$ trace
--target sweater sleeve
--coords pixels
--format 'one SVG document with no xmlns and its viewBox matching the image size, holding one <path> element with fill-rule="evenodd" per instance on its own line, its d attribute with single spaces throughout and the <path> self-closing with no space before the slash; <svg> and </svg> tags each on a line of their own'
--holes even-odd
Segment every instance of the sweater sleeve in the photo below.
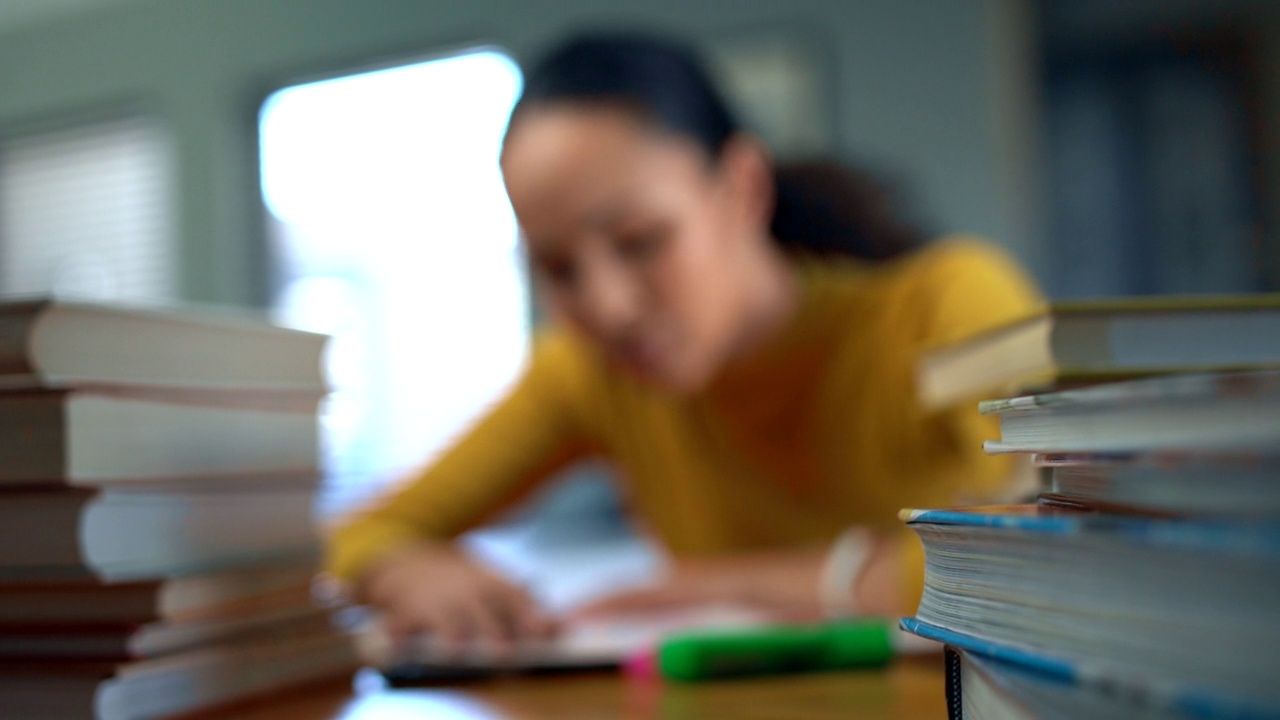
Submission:
<svg viewBox="0 0 1280 720">
<path fill-rule="evenodd" d="M 1000 250 L 982 243 L 962 240 L 943 243 L 917 273 L 912 293 L 920 302 L 911 362 L 913 372 L 921 354 L 931 348 L 961 340 L 994 327 L 1026 317 L 1041 308 L 1044 301 L 1021 269 Z M 926 495 L 940 505 L 1004 502 L 1015 475 L 1015 466 L 1009 456 L 996 457 L 985 455 L 982 442 L 999 436 L 997 420 L 977 413 L 977 397 L 932 413 L 916 407 L 921 446 L 931 450 L 923 454 L 932 458 L 926 482 L 936 483 Z M 923 554 L 913 533 L 903 549 L 904 607 L 914 609 L 923 589 Z"/>
<path fill-rule="evenodd" d="M 585 350 L 564 332 L 552 331 L 538 335 L 529 364 L 512 391 L 432 464 L 368 508 L 339 524 L 327 539 L 326 566 L 329 573 L 344 581 L 356 581 L 374 560 L 397 548 L 424 539 L 447 539 L 473 527 L 515 502 L 551 473 L 594 451 L 581 411 L 593 376 Z"/>
<path fill-rule="evenodd" d="M 963 241 L 953 244 L 925 274 L 924 280 L 931 285 L 923 317 L 921 338 L 913 364 L 913 373 L 922 353 L 933 348 L 963 340 L 990 329 L 1027 317 L 1043 308 L 1043 300 L 1021 269 L 1000 250 L 980 243 Z M 954 453 L 953 461 L 961 471 L 957 476 L 957 496 L 950 501 L 1003 502 L 1001 491 L 1011 477 L 1009 457 L 993 458 L 983 452 L 983 441 L 998 437 L 999 425 L 997 419 L 977 413 L 977 403 L 983 397 L 973 397 L 937 412 L 924 415 L 925 428 L 935 445 Z"/>
</svg>

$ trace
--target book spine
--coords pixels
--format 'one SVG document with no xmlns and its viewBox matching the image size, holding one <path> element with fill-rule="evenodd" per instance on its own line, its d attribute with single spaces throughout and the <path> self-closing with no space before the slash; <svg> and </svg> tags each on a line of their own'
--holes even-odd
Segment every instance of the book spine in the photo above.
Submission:
<svg viewBox="0 0 1280 720">
<path fill-rule="evenodd" d="M 1099 514 L 1114 517 L 1165 519 L 1176 519 L 1186 515 L 1170 511 L 1097 499 L 1053 492 L 1045 492 L 1038 495 L 1037 504 L 1042 510 L 1052 513 L 1079 514 Z"/>
<path fill-rule="evenodd" d="M 1042 408 L 1042 399 L 1046 395 L 1035 395 L 1001 399 L 981 401 L 978 407 L 980 414 L 993 415 L 1019 411 L 1036 410 Z"/>
<path fill-rule="evenodd" d="M 0 376 L 15 376 L 32 375 L 35 371 L 29 353 L 29 339 L 39 316 L 38 309 L 33 307 L 22 312 L 20 307 L 6 312 L 0 312 Z"/>
<path fill-rule="evenodd" d="M 950 644 L 944 646 L 945 680 L 945 695 L 948 718 L 950 720 L 963 720 L 962 683 L 962 663 L 960 653 Z"/>
<path fill-rule="evenodd" d="M 0 411 L 0 485 L 15 485 L 14 479 L 65 478 L 67 469 L 67 418 L 63 395 L 59 393 L 26 392 L 7 395 Z M 30 484 L 43 484 L 42 480 Z"/>
</svg>

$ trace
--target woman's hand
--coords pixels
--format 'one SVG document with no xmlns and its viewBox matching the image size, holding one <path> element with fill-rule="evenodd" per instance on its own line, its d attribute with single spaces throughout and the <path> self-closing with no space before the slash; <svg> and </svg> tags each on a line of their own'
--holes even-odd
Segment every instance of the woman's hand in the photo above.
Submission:
<svg viewBox="0 0 1280 720">
<path fill-rule="evenodd" d="M 423 542 L 395 552 L 374 565 L 360 584 L 360 595 L 364 601 L 382 611 L 387 630 L 394 639 L 416 632 L 429 632 L 449 647 L 471 640 L 487 641 L 498 648 L 508 648 L 517 640 L 546 637 L 554 632 L 554 624 L 523 589 L 483 567 L 452 544 Z"/>
</svg>

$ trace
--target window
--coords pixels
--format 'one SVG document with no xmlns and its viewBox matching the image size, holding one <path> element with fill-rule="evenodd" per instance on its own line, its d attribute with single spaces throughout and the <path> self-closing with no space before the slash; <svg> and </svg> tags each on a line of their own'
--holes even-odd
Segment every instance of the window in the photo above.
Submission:
<svg viewBox="0 0 1280 720">
<path fill-rule="evenodd" d="M 527 353 L 530 323 L 529 293 L 514 220 L 500 177 L 498 155 L 507 117 L 521 87 L 520 71 L 506 55 L 488 50 L 285 88 L 267 99 L 260 114 L 261 177 L 276 271 L 274 305 L 281 322 L 333 335 L 328 364 L 334 391 L 324 415 L 331 480 L 320 511 L 333 513 L 378 492 L 386 482 L 429 459 L 502 393 L 518 373 Z"/>
<path fill-rule="evenodd" d="M 168 137 L 157 123 L 145 118 L 133 118 L 0 139 L 0 290 L 6 294 L 46 294 L 125 303 L 158 303 L 174 299 L 177 285 L 169 180 L 170 165 Z"/>
</svg>

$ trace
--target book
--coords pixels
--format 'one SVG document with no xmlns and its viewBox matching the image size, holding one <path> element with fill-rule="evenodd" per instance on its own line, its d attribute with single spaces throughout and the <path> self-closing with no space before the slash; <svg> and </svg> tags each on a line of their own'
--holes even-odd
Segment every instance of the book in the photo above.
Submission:
<svg viewBox="0 0 1280 720">
<path fill-rule="evenodd" d="M 1035 502 L 1041 511 L 1047 513 L 1095 513 L 1147 517 L 1161 517 L 1170 518 L 1179 517 L 1183 514 L 1154 509 L 1082 498 L 1051 492 L 1043 492 L 1036 495 Z"/>
<path fill-rule="evenodd" d="M 316 471 L 319 460 L 319 435 L 315 399 L 299 408 L 289 404 L 281 408 L 247 407 L 208 401 L 98 390 L 0 392 L 0 484 L 51 484 L 92 485 L 107 482 L 189 477 L 199 475 Z"/>
<path fill-rule="evenodd" d="M 322 366 L 326 336 L 276 327 L 262 320 L 228 316 L 225 312 L 191 308 L 143 309 L 45 299 L 0 301 L 0 388 L 64 388 L 94 385 L 221 389 L 315 393 L 324 391 L 325 383 Z"/>
<path fill-rule="evenodd" d="M 1268 451 L 1280 443 L 1280 371 L 1249 372 L 1171 375 L 1005 399 L 984 401 L 978 405 L 981 413 L 999 417 L 1000 440 L 986 442 L 987 452 L 1073 453 L 1125 453 L 1170 451 Z"/>
<path fill-rule="evenodd" d="M 1260 295 L 1133 298 L 1056 303 L 1042 313 L 986 332 L 963 341 L 931 350 L 922 357 L 917 374 L 918 395 L 923 407 L 934 409 L 1032 384 L 1080 384 L 1160 373 L 1280 367 L 1280 294 Z"/>
<path fill-rule="evenodd" d="M 4 494 L 0 506 L 0 577 L 8 581 L 95 577 L 107 580 L 144 579 L 222 570 L 241 565 L 295 558 L 306 553 L 316 554 L 318 537 L 312 519 L 314 481 L 291 484 L 261 483 L 253 487 L 228 488 L 220 485 L 185 484 L 182 489 L 103 488 L 94 490 L 64 489 L 13 491 Z"/>
<path fill-rule="evenodd" d="M 51 625 L 62 626 L 77 624 L 117 625 L 141 625 L 153 623 L 196 622 L 281 610 L 310 603 L 315 563 L 311 556 L 287 562 L 259 564 L 214 573 L 136 581 L 113 582 L 92 578 L 62 578 L 40 582 L 0 580 L 0 624 L 34 627 Z"/>
<path fill-rule="evenodd" d="M 223 643 L 151 659 L 121 663 L 99 662 L 52 662 L 0 663 L 0 704 L 6 720 L 149 720 L 231 704 L 288 686 L 317 682 L 355 671 L 357 664 L 349 636 L 329 628 L 309 628 L 305 633 L 284 633 Z"/>
<path fill-rule="evenodd" d="M 925 549 L 925 590 L 915 617 L 919 622 L 983 642 L 1098 668 L 1099 672 L 1120 678 L 1137 667 L 1148 682 L 1202 689 L 1207 692 L 1274 705 L 1280 702 L 1280 685 L 1275 684 L 1274 669 L 1280 662 L 1280 615 L 1273 604 L 1280 590 L 1280 523 L 1132 517 L 1098 514 L 1042 513 L 1033 505 L 961 510 L 904 511 L 904 518 L 920 537 Z"/>
<path fill-rule="evenodd" d="M 932 639 L 949 638 L 946 653 L 948 716 L 951 720 L 997 718 L 1016 720 L 1054 717 L 1099 720 L 1184 720 L 1212 718 L 1266 718 L 1280 716 L 1280 706 L 1243 702 L 1235 698 L 1190 687 L 1167 686 L 1151 682 L 1136 670 L 1118 676 L 1094 672 L 1092 667 L 976 641 L 909 618 L 902 625 Z"/>
<path fill-rule="evenodd" d="M 1138 454 L 1096 454 L 1086 453 L 1038 454 L 1033 459 L 1035 466 L 1049 469 L 1049 490 L 1055 498 L 1071 500 L 1097 507 L 1121 508 L 1129 512 L 1250 517 L 1255 516 L 1280 516 L 1280 455 L 1265 453 L 1222 454 L 1218 453 L 1165 452 Z"/>
<path fill-rule="evenodd" d="M 93 624 L 79 623 L 60 626 L 0 623 L 0 661 L 86 660 L 121 661 L 155 657 L 199 646 L 231 641 L 246 637 L 315 626 L 326 628 L 330 625 L 329 613 L 304 602 L 295 606 L 211 619 L 179 621 L 161 621 L 138 624 Z"/>
</svg>

